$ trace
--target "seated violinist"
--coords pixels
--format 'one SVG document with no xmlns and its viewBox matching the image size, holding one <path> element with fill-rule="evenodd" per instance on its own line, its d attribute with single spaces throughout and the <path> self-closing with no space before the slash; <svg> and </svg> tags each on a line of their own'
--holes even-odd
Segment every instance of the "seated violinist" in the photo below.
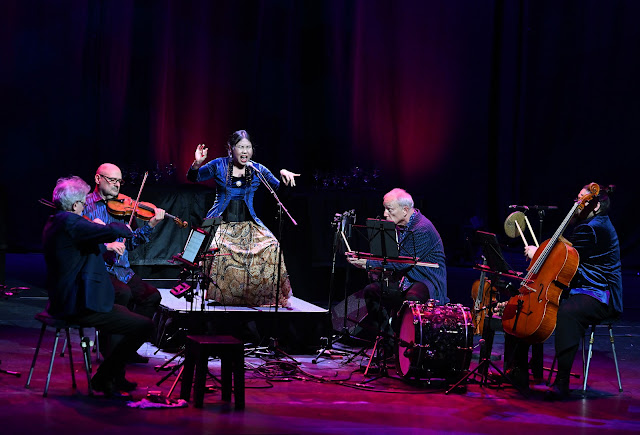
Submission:
<svg viewBox="0 0 640 435">
<path fill-rule="evenodd" d="M 132 237 L 105 244 L 107 251 L 104 256 L 107 270 L 115 291 L 115 303 L 127 307 L 132 311 L 148 318 L 152 318 L 161 301 L 161 295 L 157 289 L 144 281 L 131 269 L 128 256 L 128 251 L 149 241 L 151 233 L 158 223 L 164 219 L 165 213 L 164 209 L 156 208 L 155 215 L 144 225 L 134 231 Z M 128 222 L 129 216 L 118 216 L 110 213 L 107 202 L 117 198 L 123 183 L 121 170 L 118 166 L 108 163 L 104 163 L 98 167 L 95 176 L 96 187 L 93 192 L 87 195 L 85 208 L 83 214 L 94 220 L 96 219 L 107 224 L 114 222 Z M 149 359 L 134 352 L 129 358 L 129 362 L 136 363 L 146 363 Z M 113 337 L 113 342 L 117 341 L 117 337 Z M 112 343 L 109 347 L 113 347 L 116 343 Z"/>
<path fill-rule="evenodd" d="M 114 290 L 103 265 L 101 253 L 105 249 L 103 244 L 121 237 L 129 237 L 132 233 L 124 223 L 111 223 L 104 226 L 81 218 L 86 196 L 91 187 L 77 176 L 59 179 L 53 192 L 53 202 L 58 211 L 48 219 L 43 232 L 43 247 L 47 270 L 47 285 L 49 300 L 46 312 L 52 317 L 64 319 L 82 326 L 96 328 L 107 333 L 119 333 L 121 338 L 106 356 L 91 380 L 91 388 L 108 396 L 128 397 L 122 393 L 132 391 L 137 385 L 125 379 L 125 363 L 128 355 L 132 353 L 147 339 L 153 328 L 153 323 L 145 317 L 131 312 L 126 308 L 114 304 Z"/>
</svg>

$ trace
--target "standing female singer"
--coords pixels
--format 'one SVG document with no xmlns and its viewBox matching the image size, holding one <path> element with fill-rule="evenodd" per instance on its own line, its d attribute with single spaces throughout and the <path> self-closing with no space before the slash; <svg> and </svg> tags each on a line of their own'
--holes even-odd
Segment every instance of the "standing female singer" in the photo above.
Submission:
<svg viewBox="0 0 640 435">
<path fill-rule="evenodd" d="M 232 134 L 227 143 L 228 156 L 217 158 L 205 164 L 208 148 L 203 144 L 198 145 L 195 152 L 195 159 L 188 171 L 187 178 L 191 181 L 196 182 L 214 179 L 216 183 L 216 196 L 213 206 L 207 213 L 206 218 L 222 217 L 222 224 L 218 227 L 214 241 L 220 249 L 219 254 L 211 264 L 210 272 L 211 278 L 218 284 L 209 286 L 207 297 L 226 305 L 238 305 L 257 306 L 275 303 L 276 281 L 279 250 L 279 243 L 272 233 L 256 215 L 253 203 L 254 195 L 261 183 L 257 171 L 275 191 L 280 186 L 280 182 L 264 165 L 251 161 L 254 149 L 248 133 L 244 130 L 238 130 Z M 286 307 L 291 294 L 291 288 L 283 259 L 281 266 L 279 304 Z M 280 175 L 285 185 L 295 186 L 295 179 L 298 175 L 282 168 Z"/>
</svg>

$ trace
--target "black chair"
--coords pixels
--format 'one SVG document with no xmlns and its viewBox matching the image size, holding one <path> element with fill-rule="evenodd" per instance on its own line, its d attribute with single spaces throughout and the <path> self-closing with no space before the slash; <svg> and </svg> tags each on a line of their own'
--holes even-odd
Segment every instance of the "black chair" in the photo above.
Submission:
<svg viewBox="0 0 640 435">
<path fill-rule="evenodd" d="M 72 386 L 74 390 L 77 388 L 73 363 L 72 350 L 70 335 L 70 329 L 77 329 L 79 333 L 83 354 L 88 386 L 88 395 L 93 395 L 91 384 L 91 372 L 90 353 L 92 344 L 89 338 L 85 336 L 83 328 L 81 326 L 50 316 L 48 312 L 44 311 L 35 315 L 35 319 L 41 322 L 42 326 L 25 388 L 30 388 L 30 384 L 44 335 L 47 327 L 55 328 L 55 338 L 49 365 L 43 397 L 47 397 L 53 366 L 57 350 L 58 341 L 60 337 L 60 332 L 64 330 L 65 332 L 68 353 L 72 380 Z M 65 353 L 63 349 L 62 355 Z"/>
</svg>

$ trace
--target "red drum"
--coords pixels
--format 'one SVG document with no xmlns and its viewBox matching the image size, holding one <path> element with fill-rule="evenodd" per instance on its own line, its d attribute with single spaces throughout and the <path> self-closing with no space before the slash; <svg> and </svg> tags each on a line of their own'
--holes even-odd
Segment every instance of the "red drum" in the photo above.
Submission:
<svg viewBox="0 0 640 435">
<path fill-rule="evenodd" d="M 470 309 L 459 304 L 449 304 L 439 307 L 433 299 L 424 304 L 406 301 L 399 312 L 400 326 L 397 355 L 397 372 L 405 378 L 440 378 L 452 381 L 461 378 L 469 368 L 473 349 L 473 335 L 474 329 Z"/>
</svg>

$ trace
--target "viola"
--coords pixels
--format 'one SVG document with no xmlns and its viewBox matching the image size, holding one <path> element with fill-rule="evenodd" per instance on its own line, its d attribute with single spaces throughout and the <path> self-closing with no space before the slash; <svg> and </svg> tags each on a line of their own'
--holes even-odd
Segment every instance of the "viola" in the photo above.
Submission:
<svg viewBox="0 0 640 435">
<path fill-rule="evenodd" d="M 497 290 L 492 285 L 491 281 L 487 279 L 484 269 L 480 273 L 480 278 L 473 283 L 472 286 L 471 296 L 474 301 L 474 305 L 472 311 L 472 319 L 474 326 L 474 335 L 480 335 L 483 333 L 484 321 L 487 310 L 490 309 L 490 303 L 494 303 L 497 302 L 496 296 Z M 484 266 L 488 262 L 484 258 Z"/>
<path fill-rule="evenodd" d="M 597 183 L 591 183 L 588 189 L 590 193 L 578 199 L 553 236 L 541 244 L 534 256 L 528 269 L 528 273 L 522 280 L 519 294 L 509 299 L 502 316 L 503 327 L 505 332 L 520 338 L 531 344 L 544 342 L 555 330 L 560 299 L 563 290 L 568 288 L 571 281 L 577 270 L 579 262 L 579 255 L 576 249 L 572 247 L 570 243 L 562 238 L 562 234 L 568 225 L 572 217 L 579 211 L 589 211 L 584 207 L 593 207 L 596 203 L 590 201 L 599 194 L 600 188 Z"/>
<path fill-rule="evenodd" d="M 138 202 L 136 207 L 136 202 L 132 198 L 120 193 L 117 198 L 111 199 L 106 201 L 107 210 L 112 215 L 122 217 L 134 215 L 141 220 L 148 221 L 155 216 L 155 211 L 156 207 L 152 203 L 146 202 Z M 173 220 L 179 227 L 184 228 L 188 227 L 188 223 L 175 216 L 165 212 L 165 215 Z"/>
</svg>

